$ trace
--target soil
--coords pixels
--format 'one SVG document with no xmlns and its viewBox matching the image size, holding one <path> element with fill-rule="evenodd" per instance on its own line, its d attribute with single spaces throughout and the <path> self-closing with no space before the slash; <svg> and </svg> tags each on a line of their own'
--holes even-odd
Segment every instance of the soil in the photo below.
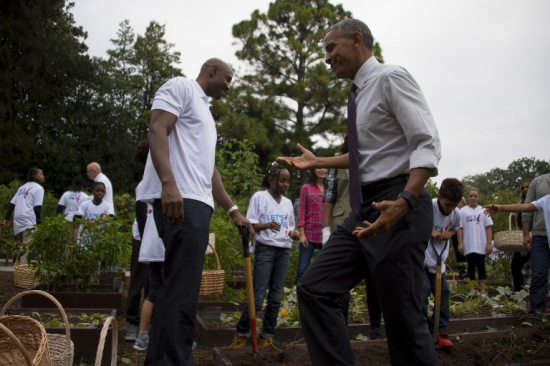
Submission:
<svg viewBox="0 0 550 366">
<path fill-rule="evenodd" d="M 550 365 L 550 330 L 537 330 L 533 337 L 525 338 L 517 337 L 512 333 L 504 337 L 490 337 L 474 340 L 454 340 L 455 346 L 451 351 L 438 349 L 437 353 L 440 365 L 474 365 L 478 366 L 487 365 L 506 365 L 518 363 L 526 363 L 536 360 L 546 360 Z M 263 365 L 311 365 L 308 354 L 303 347 L 296 347 L 292 344 L 276 343 L 273 348 L 261 351 L 258 358 L 254 358 L 251 352 L 231 359 L 234 366 Z M 142 365 L 146 354 L 132 349 L 133 343 L 124 340 L 126 325 L 124 314 L 117 316 L 119 326 L 118 359 L 117 366 L 127 366 Z M 368 347 L 361 349 L 356 349 L 354 353 L 358 360 L 359 365 L 389 365 L 389 357 L 386 342 L 382 341 L 373 341 Z M 22 290 L 13 285 L 13 272 L 0 272 L 0 305 L 4 304 L 14 295 Z M 196 366 L 212 366 L 214 358 L 212 348 L 202 345 L 199 341 L 198 347 L 193 350 L 193 354 Z M 19 300 L 11 306 L 15 308 L 20 307 Z M 127 293 L 126 288 L 122 293 Z"/>
</svg>

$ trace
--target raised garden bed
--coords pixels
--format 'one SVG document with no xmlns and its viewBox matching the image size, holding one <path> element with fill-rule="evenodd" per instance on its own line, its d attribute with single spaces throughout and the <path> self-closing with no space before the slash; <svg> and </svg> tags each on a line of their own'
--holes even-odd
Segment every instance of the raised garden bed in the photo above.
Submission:
<svg viewBox="0 0 550 366">
<path fill-rule="evenodd" d="M 528 362 L 529 365 L 548 365 L 550 361 L 550 333 L 530 328 L 519 328 L 512 331 L 509 329 L 490 332 L 463 333 L 451 334 L 456 347 L 451 350 L 437 350 L 438 362 L 439 366 L 462 365 L 510 365 Z M 226 347 L 213 349 L 214 357 L 213 366 L 237 366 L 260 365 L 265 366 L 276 365 L 281 366 L 300 365 L 307 366 L 311 365 L 307 346 L 303 343 L 292 343 L 273 347 L 261 347 L 257 356 L 252 353 L 251 347 L 237 348 Z M 352 348 L 357 359 L 359 365 L 378 365 L 390 363 L 386 340 L 377 340 L 375 341 L 352 341 Z M 508 352 L 502 352 L 502 345 L 508 345 Z"/>
<path fill-rule="evenodd" d="M 202 344 L 217 347 L 230 345 L 236 331 L 234 325 L 230 326 L 226 326 L 220 321 L 216 321 L 206 320 L 204 316 L 209 310 L 217 307 L 221 308 L 222 313 L 228 314 L 237 311 L 242 311 L 242 303 L 238 306 L 232 303 L 214 302 L 199 304 L 199 309 L 196 320 L 196 336 Z M 520 318 L 513 316 L 507 317 L 491 317 L 456 319 L 451 319 L 447 330 L 454 333 L 480 331 L 490 328 L 499 328 L 520 325 Z M 303 339 L 303 335 L 301 327 L 281 327 L 276 329 L 274 341 L 281 342 L 294 342 Z M 367 322 L 366 323 L 350 324 L 348 328 L 350 340 L 356 338 L 359 334 L 366 335 L 370 335 L 370 326 Z M 264 313 L 260 312 L 257 316 L 258 319 L 262 319 Z M 382 324 L 382 334 L 385 338 L 385 331 Z"/>
<path fill-rule="evenodd" d="M 87 292 L 47 291 L 59 301 L 64 308 L 69 309 L 116 309 L 119 316 L 122 311 L 122 285 L 117 291 L 113 291 L 112 285 L 96 285 Z M 47 308 L 51 307 L 51 302 L 47 299 L 39 295 L 31 294 L 22 298 L 21 306 L 25 308 Z"/>
</svg>

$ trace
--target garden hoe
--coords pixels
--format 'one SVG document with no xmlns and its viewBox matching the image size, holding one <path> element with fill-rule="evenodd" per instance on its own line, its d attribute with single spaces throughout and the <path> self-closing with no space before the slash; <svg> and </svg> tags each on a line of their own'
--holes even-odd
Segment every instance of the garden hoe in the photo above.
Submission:
<svg viewBox="0 0 550 366">
<path fill-rule="evenodd" d="M 249 242 L 248 230 L 246 226 L 240 228 L 242 240 L 243 252 L 245 270 L 246 288 L 249 311 L 250 326 L 251 332 L 252 349 L 255 357 L 257 357 L 258 353 L 258 343 L 256 323 L 256 318 L 254 298 L 254 294 L 252 276 L 252 272 L 250 255 Z"/>
<path fill-rule="evenodd" d="M 442 255 L 446 249 L 448 244 L 448 240 L 447 240 L 440 253 L 438 253 L 433 242 L 431 243 L 437 259 L 436 266 L 436 279 L 435 288 L 434 311 L 434 323 L 433 338 L 435 343 L 437 343 L 438 336 L 439 330 L 439 325 L 441 302 L 441 294 L 442 260 Z"/>
</svg>

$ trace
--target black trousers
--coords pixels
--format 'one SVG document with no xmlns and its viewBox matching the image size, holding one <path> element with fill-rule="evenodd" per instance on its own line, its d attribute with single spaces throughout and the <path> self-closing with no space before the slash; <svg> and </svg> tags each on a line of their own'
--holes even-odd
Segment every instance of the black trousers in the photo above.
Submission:
<svg viewBox="0 0 550 366">
<path fill-rule="evenodd" d="M 511 269 L 513 284 L 514 291 L 520 291 L 524 284 L 524 279 L 522 271 L 524 266 L 530 258 L 530 253 L 528 252 L 525 256 L 518 252 L 514 252 L 511 263 Z"/>
<path fill-rule="evenodd" d="M 431 198 L 425 189 L 419 196 L 417 208 L 406 215 L 389 232 L 372 237 L 356 238 L 351 232 L 365 220 L 373 223 L 381 213 L 371 207 L 371 203 L 386 200 L 395 200 L 406 184 L 406 179 L 395 179 L 379 184 L 370 186 L 363 190 L 363 204 L 359 216 L 352 212 L 343 224 L 333 233 L 321 252 L 308 268 L 297 287 L 298 301 L 302 326 L 313 365 L 317 366 L 356 365 L 340 302 L 341 297 L 369 274 L 373 282 L 383 311 L 392 365 L 436 365 L 435 348 L 425 319 L 422 314 L 422 294 L 424 254 L 433 224 L 433 216 Z"/>
</svg>

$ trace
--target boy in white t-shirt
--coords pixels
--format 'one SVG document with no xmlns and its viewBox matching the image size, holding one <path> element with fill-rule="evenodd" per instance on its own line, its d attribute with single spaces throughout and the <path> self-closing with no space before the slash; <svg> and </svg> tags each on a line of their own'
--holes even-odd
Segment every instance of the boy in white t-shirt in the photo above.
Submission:
<svg viewBox="0 0 550 366">
<path fill-rule="evenodd" d="M 425 300 L 423 304 L 423 312 L 432 333 L 434 328 L 434 316 L 428 318 L 428 300 L 431 292 L 435 297 L 436 291 L 436 267 L 439 261 L 441 268 L 441 299 L 440 306 L 439 331 L 437 339 L 437 343 L 443 347 L 450 348 L 454 346 L 447 333 L 447 327 L 449 320 L 449 303 L 450 293 L 445 274 L 445 261 L 448 256 L 449 250 L 449 242 L 452 236 L 456 234 L 460 226 L 460 213 L 457 207 L 462 198 L 463 192 L 463 186 L 461 182 L 454 178 L 447 178 L 442 181 L 437 198 L 432 200 L 433 206 L 433 224 L 432 235 L 425 252 L 424 271 L 423 296 Z"/>
<path fill-rule="evenodd" d="M 107 216 L 114 216 L 114 210 L 111 204 L 103 200 L 106 190 L 104 183 L 100 182 L 94 182 L 92 190 L 93 199 L 85 201 L 79 206 L 78 213 L 73 216 L 73 221 L 88 220 L 93 222 L 98 221 Z M 80 225 L 79 235 L 81 244 L 83 243 L 83 232 L 85 228 L 83 224 Z"/>
</svg>

